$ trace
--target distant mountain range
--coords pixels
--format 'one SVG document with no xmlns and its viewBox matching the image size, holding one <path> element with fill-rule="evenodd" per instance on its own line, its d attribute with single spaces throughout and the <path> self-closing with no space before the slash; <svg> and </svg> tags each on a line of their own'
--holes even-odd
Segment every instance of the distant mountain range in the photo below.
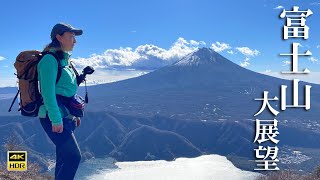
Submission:
<svg viewBox="0 0 320 180">
<path fill-rule="evenodd" d="M 262 98 L 263 91 L 269 91 L 270 98 L 276 96 L 280 99 L 280 85 L 288 85 L 287 103 L 291 103 L 292 81 L 280 79 L 257 73 L 241 67 L 208 48 L 202 48 L 186 56 L 173 64 L 142 76 L 112 83 L 98 85 L 88 87 L 89 99 L 85 116 L 82 120 L 82 125 L 76 132 L 84 158 L 111 156 L 120 161 L 148 160 L 159 159 L 172 160 L 178 157 L 194 157 L 203 154 L 218 154 L 226 156 L 238 167 L 248 170 L 253 170 L 254 158 L 253 150 L 256 146 L 253 142 L 255 130 L 254 115 L 261 107 L 261 101 L 255 101 L 254 98 Z M 302 154 L 312 158 L 298 163 L 294 161 L 287 164 L 279 164 L 283 168 L 294 168 L 309 171 L 320 163 L 320 132 L 319 114 L 320 85 L 313 84 L 299 81 L 299 102 L 304 102 L 304 85 L 311 84 L 311 109 L 307 111 L 300 109 L 289 108 L 285 111 L 279 111 L 279 101 L 271 105 L 281 113 L 277 117 L 279 124 L 279 147 L 281 151 L 279 156 L 286 154 L 285 158 L 291 158 L 290 153 L 298 149 Z M 20 142 L 29 147 L 33 158 L 38 160 L 55 151 L 53 145 L 44 133 L 37 118 L 25 118 L 17 115 L 17 111 L 8 115 L 7 109 L 12 99 L 0 99 L 0 139 L 10 134 L 14 134 Z M 0 94 L 14 94 L 15 90 L 11 88 L 0 88 Z M 275 118 L 268 112 L 264 112 L 257 118 Z M 84 88 L 79 88 L 79 94 L 84 94 Z"/>
</svg>

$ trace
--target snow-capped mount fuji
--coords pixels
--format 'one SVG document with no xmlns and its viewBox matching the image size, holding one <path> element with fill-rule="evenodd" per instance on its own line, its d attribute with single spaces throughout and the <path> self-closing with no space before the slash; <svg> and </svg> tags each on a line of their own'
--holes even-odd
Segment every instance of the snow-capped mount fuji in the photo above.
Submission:
<svg viewBox="0 0 320 180">
<path fill-rule="evenodd" d="M 173 66 L 190 66 L 209 65 L 220 65 L 226 63 L 227 60 L 222 56 L 213 50 L 212 49 L 203 47 L 204 48 L 199 48 L 197 51 L 190 53 L 181 59 L 174 63 L 173 62 Z"/>
<path fill-rule="evenodd" d="M 90 98 L 91 103 L 88 107 L 92 111 L 108 110 L 122 113 L 146 115 L 162 114 L 168 116 L 174 116 L 179 113 L 182 119 L 203 119 L 223 119 L 227 119 L 222 116 L 236 116 L 241 119 L 249 119 L 256 110 L 260 106 L 260 102 L 253 100 L 256 98 L 261 98 L 264 91 L 270 91 L 270 98 L 275 96 L 280 97 L 280 89 L 281 85 L 287 85 L 289 90 L 292 86 L 292 81 L 281 79 L 258 73 L 242 67 L 224 57 L 210 48 L 200 48 L 174 63 L 139 77 L 129 79 L 112 83 L 94 86 L 89 87 Z M 212 109 L 221 110 L 221 113 L 217 113 L 207 112 L 211 116 L 207 116 L 203 109 L 207 109 L 206 104 Z M 313 98 L 320 97 L 319 90 L 315 89 L 320 87 L 313 84 Z M 315 110 L 312 110 L 306 115 L 313 116 Z M 305 82 L 299 82 L 299 87 L 304 87 Z M 319 103 L 314 102 L 313 107 L 320 105 Z M 290 97 L 289 91 L 286 96 Z M 192 110 L 193 115 L 189 116 Z M 306 116 L 302 113 L 301 116 Z"/>
<path fill-rule="evenodd" d="M 209 48 L 201 48 L 196 51 L 189 54 L 180 60 L 174 63 L 142 76 L 112 83 L 94 86 L 91 86 L 89 90 L 91 102 L 95 105 L 90 105 L 95 111 L 103 109 L 127 111 L 144 115 L 149 113 L 154 114 L 161 112 L 168 114 L 173 114 L 180 112 L 187 112 L 195 108 L 200 108 L 198 104 L 219 104 L 220 107 L 226 106 L 224 111 L 232 111 L 233 107 L 228 104 L 241 107 L 249 101 L 253 101 L 254 98 L 260 97 L 263 90 L 270 89 L 270 91 L 275 88 L 275 84 L 280 84 L 284 82 L 288 85 L 292 85 L 290 81 L 276 78 L 258 73 L 244 68 L 231 61 Z M 248 108 L 243 113 L 251 114 L 256 107 L 252 107 L 252 109 Z M 249 99 L 248 95 L 252 96 Z"/>
<path fill-rule="evenodd" d="M 202 87 L 203 85 L 207 87 L 210 86 L 215 87 L 229 83 L 232 83 L 235 88 L 239 84 L 243 84 L 247 86 L 253 83 L 262 83 L 270 81 L 275 81 L 280 82 L 279 79 L 261 74 L 242 67 L 224 57 L 210 48 L 200 48 L 197 50 L 189 54 L 172 64 L 159 69 L 146 75 L 124 81 L 118 83 L 121 84 L 127 84 L 127 87 L 132 87 L 131 84 L 136 88 L 151 89 L 168 87 L 177 88 L 189 86 L 193 86 Z"/>
</svg>

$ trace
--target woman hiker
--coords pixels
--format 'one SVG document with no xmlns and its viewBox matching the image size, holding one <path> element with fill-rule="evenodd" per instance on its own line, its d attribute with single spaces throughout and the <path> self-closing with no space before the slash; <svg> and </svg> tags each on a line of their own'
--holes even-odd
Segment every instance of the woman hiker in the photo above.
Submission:
<svg viewBox="0 0 320 180">
<path fill-rule="evenodd" d="M 74 129 L 80 125 L 80 119 L 69 114 L 67 109 L 57 101 L 56 94 L 68 97 L 75 95 L 78 87 L 76 74 L 70 66 L 70 56 L 68 52 L 72 51 L 76 42 L 75 36 L 79 36 L 84 32 L 80 29 L 77 29 L 68 24 L 58 23 L 53 28 L 51 32 L 51 38 L 52 42 L 45 47 L 44 51 L 50 51 L 57 55 L 55 56 L 46 53 L 37 66 L 38 76 L 43 103 L 40 107 L 38 115 L 42 126 L 48 136 L 55 145 L 56 147 L 56 155 L 55 178 L 57 180 L 72 180 L 74 177 L 78 168 L 81 158 L 81 152 L 74 134 Z M 56 83 L 59 68 L 58 61 L 63 68 L 61 70 L 61 76 Z M 59 58 L 57 62 L 55 57 Z"/>
</svg>

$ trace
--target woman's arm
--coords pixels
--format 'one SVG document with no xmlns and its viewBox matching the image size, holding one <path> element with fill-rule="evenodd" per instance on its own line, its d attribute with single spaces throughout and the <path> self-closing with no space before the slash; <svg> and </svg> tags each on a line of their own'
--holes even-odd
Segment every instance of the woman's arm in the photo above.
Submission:
<svg viewBox="0 0 320 180">
<path fill-rule="evenodd" d="M 62 118 L 56 98 L 56 94 L 55 89 L 56 81 L 58 70 L 58 64 L 56 59 L 52 55 L 48 54 L 41 59 L 41 60 L 38 65 L 38 72 L 41 78 L 39 79 L 40 83 L 40 86 L 41 94 L 43 98 L 44 104 L 48 112 L 49 119 L 51 120 L 53 126 L 60 125 L 62 124 Z"/>
</svg>

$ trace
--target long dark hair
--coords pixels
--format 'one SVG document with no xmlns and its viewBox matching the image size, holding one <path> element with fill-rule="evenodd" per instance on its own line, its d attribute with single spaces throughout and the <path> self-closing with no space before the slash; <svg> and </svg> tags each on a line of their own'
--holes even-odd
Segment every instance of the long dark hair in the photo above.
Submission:
<svg viewBox="0 0 320 180">
<path fill-rule="evenodd" d="M 61 45 L 59 41 L 58 42 L 57 38 L 54 38 L 51 43 L 47 44 L 44 49 L 43 52 L 48 51 L 51 49 L 54 49 L 59 59 L 63 59 L 64 57 L 64 53 L 61 47 Z"/>
</svg>

